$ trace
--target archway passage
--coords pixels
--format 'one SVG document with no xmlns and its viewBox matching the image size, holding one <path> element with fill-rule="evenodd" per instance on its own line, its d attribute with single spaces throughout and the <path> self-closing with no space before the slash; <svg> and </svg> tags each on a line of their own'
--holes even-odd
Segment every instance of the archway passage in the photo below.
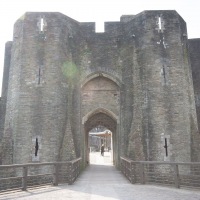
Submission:
<svg viewBox="0 0 200 200">
<path fill-rule="evenodd" d="M 82 86 L 81 99 L 81 112 L 82 118 L 84 143 L 83 148 L 82 154 L 83 160 L 85 164 L 89 163 L 89 148 L 88 144 L 89 132 L 96 127 L 101 126 L 108 130 L 112 132 L 113 163 L 117 165 L 118 161 L 117 156 L 118 158 L 118 142 L 117 138 L 119 137 L 119 131 L 120 101 L 120 86 L 118 82 L 115 82 L 115 79 L 102 73 L 97 73 L 89 77 L 89 79 L 86 79 Z"/>
<path fill-rule="evenodd" d="M 86 162 L 89 163 L 90 163 L 89 156 L 89 151 L 90 151 L 88 143 L 89 133 L 89 132 L 95 128 L 100 126 L 105 127 L 105 129 L 110 131 L 111 133 L 112 131 L 112 142 L 111 146 L 112 146 L 111 152 L 114 165 L 115 164 L 117 153 L 117 123 L 116 119 L 115 119 L 108 114 L 101 112 L 95 112 L 93 115 L 88 118 L 84 125 L 85 131 L 85 154 Z"/>
<path fill-rule="evenodd" d="M 100 112 L 98 113 L 97 113 L 93 115 L 87 120 L 85 124 L 86 132 L 88 132 L 94 128 L 99 126 L 100 125 L 105 127 L 111 131 L 114 132 L 116 131 L 116 120 L 111 117 L 108 115 L 104 113 Z"/>
</svg>

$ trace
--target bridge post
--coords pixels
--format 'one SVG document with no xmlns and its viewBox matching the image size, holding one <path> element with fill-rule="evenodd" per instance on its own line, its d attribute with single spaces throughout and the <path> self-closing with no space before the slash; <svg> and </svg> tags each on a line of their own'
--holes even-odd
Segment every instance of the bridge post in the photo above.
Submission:
<svg viewBox="0 0 200 200">
<path fill-rule="evenodd" d="M 53 180 L 53 184 L 54 186 L 58 186 L 58 182 L 59 170 L 59 164 L 57 163 L 55 164 L 54 165 L 54 169 Z"/>
<path fill-rule="evenodd" d="M 131 170 L 130 168 L 131 174 L 131 183 L 133 183 L 131 184 L 136 183 L 136 176 L 135 172 L 136 168 L 136 163 L 135 165 L 132 161 L 131 163 Z"/>
<path fill-rule="evenodd" d="M 144 163 L 140 163 L 140 182 L 141 184 L 145 184 L 145 180 L 144 167 Z"/>
<path fill-rule="evenodd" d="M 178 164 L 175 164 L 174 167 L 174 178 L 175 186 L 176 188 L 180 188 L 180 182 L 179 175 L 179 171 Z"/>
<path fill-rule="evenodd" d="M 69 179 L 68 180 L 68 184 L 71 185 L 73 184 L 73 178 L 74 180 L 73 173 L 73 163 L 71 162 L 69 162 L 69 167 L 68 172 L 69 176 L 68 174 Z"/>
<path fill-rule="evenodd" d="M 27 181 L 28 167 L 26 166 L 23 167 L 23 171 L 22 184 L 22 190 L 25 191 L 27 190 Z"/>
</svg>

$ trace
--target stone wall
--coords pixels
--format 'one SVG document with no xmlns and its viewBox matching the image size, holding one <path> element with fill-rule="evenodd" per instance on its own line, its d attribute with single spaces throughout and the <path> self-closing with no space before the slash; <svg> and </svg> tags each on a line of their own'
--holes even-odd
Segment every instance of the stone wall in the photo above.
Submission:
<svg viewBox="0 0 200 200">
<path fill-rule="evenodd" d="M 199 53 L 200 51 L 200 39 L 189 39 L 189 52 L 191 65 L 193 81 L 194 89 L 194 93 L 196 106 L 196 110 L 198 123 L 198 128 L 200 131 L 200 86 L 199 88 L 200 82 L 200 61 Z M 199 143 L 196 141 L 199 141 L 196 135 L 191 141 L 193 145 L 193 152 L 192 157 L 193 155 L 193 160 L 197 160 L 199 157 Z"/>
<path fill-rule="evenodd" d="M 7 42 L 5 46 L 4 66 L 3 78 L 2 87 L 2 92 L 0 102 L 0 164 L 2 163 L 2 159 L 3 153 L 7 152 L 5 147 L 5 145 L 3 150 L 3 136 L 4 128 L 5 118 L 6 110 L 7 94 L 8 90 L 9 74 L 10 66 L 11 54 L 12 42 Z"/>
<path fill-rule="evenodd" d="M 59 13 L 27 13 L 15 23 L 11 59 L 5 120 L 3 150 L 7 145 L 8 151 L 3 157 L 3 163 L 18 163 L 68 160 L 82 156 L 86 162 L 87 153 L 87 144 L 88 132 L 97 122 L 106 126 L 115 132 L 113 140 L 114 144 L 114 159 L 117 164 L 120 155 L 127 156 L 135 160 L 182 161 L 196 161 L 200 159 L 197 155 L 200 141 L 198 131 L 192 79 L 188 50 L 188 42 L 185 21 L 174 11 L 145 11 L 137 15 L 122 17 L 120 22 L 105 22 L 105 33 L 95 33 L 94 23 L 80 23 Z M 112 124 L 110 127 L 108 121 Z"/>
</svg>

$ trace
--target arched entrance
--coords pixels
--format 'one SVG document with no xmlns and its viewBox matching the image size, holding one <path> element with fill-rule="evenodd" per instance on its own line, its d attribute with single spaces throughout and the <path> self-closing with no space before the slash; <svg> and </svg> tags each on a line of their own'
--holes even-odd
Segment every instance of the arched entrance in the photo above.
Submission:
<svg viewBox="0 0 200 200">
<path fill-rule="evenodd" d="M 105 129 L 110 131 L 111 133 L 111 145 L 109 145 L 110 151 L 112 158 L 113 164 L 116 164 L 118 148 L 117 141 L 117 119 L 112 117 L 108 114 L 102 111 L 102 109 L 97 109 L 99 110 L 95 112 L 85 121 L 84 125 L 85 149 L 85 154 L 84 152 L 85 157 L 85 161 L 87 164 L 90 163 L 89 156 L 90 149 L 89 148 L 88 140 L 89 136 L 89 132 L 93 129 L 100 126 L 103 127 L 105 127 Z M 108 148 L 108 145 L 107 145 L 105 140 L 103 140 L 103 142 L 105 146 L 105 148 Z M 102 141 L 100 141 L 100 146 L 102 143 Z M 106 133 L 105 134 L 106 136 Z"/>
<path fill-rule="evenodd" d="M 86 79 L 81 86 L 81 105 L 82 127 L 82 134 L 84 142 L 84 148 L 83 146 L 82 156 L 85 164 L 89 162 L 89 149 L 88 142 L 89 132 L 96 127 L 101 126 L 108 130 L 112 132 L 112 140 L 113 162 L 117 166 L 118 148 L 119 129 L 120 103 L 120 86 L 118 81 L 114 81 L 118 79 L 116 79 L 107 75 L 103 73 L 96 73 Z"/>
</svg>

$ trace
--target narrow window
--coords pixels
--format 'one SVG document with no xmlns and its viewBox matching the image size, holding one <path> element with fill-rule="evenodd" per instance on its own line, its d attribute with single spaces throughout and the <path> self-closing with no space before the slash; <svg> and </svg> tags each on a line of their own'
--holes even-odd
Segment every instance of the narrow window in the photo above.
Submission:
<svg viewBox="0 0 200 200">
<path fill-rule="evenodd" d="M 44 30 L 44 19 L 42 17 L 40 20 L 40 31 L 43 32 Z"/>
<path fill-rule="evenodd" d="M 42 82 L 43 72 L 43 65 L 39 65 L 38 68 L 38 70 L 36 78 L 37 83 L 39 86 Z"/>
<path fill-rule="evenodd" d="M 38 86 L 40 84 L 41 74 L 41 67 L 39 65 L 38 78 Z"/>
<path fill-rule="evenodd" d="M 169 85 L 169 71 L 168 66 L 164 64 L 164 65 L 161 66 L 161 73 L 160 71 L 161 78 L 161 82 L 163 86 L 165 85 Z"/>
<path fill-rule="evenodd" d="M 39 155 L 38 154 L 39 146 L 38 142 L 38 138 L 36 138 L 35 147 L 35 156 Z"/>
<path fill-rule="evenodd" d="M 158 17 L 158 22 L 159 30 L 162 30 L 162 26 L 161 17 Z"/>
<path fill-rule="evenodd" d="M 158 32 L 159 33 L 163 33 L 163 32 L 165 29 L 164 25 L 164 21 L 162 17 L 161 16 L 157 16 L 156 19 L 156 25 L 157 25 L 156 29 Z"/>
<path fill-rule="evenodd" d="M 168 157 L 168 151 L 167 138 L 165 138 L 165 144 L 164 148 L 165 148 L 166 157 Z"/>
<path fill-rule="evenodd" d="M 163 74 L 162 72 L 164 79 L 165 84 L 166 82 L 166 75 L 165 66 L 163 64 L 163 70 L 162 68 Z"/>
</svg>

